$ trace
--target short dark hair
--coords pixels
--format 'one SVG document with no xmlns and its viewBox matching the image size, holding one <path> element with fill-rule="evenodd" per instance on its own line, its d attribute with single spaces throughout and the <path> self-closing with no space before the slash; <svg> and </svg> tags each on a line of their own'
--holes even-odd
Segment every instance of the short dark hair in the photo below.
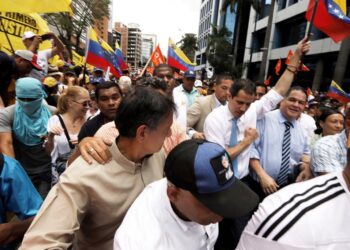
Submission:
<svg viewBox="0 0 350 250">
<path fill-rule="evenodd" d="M 153 72 L 153 76 L 157 76 L 158 75 L 158 71 L 163 68 L 167 68 L 167 69 L 171 70 L 172 73 L 174 73 L 174 71 L 172 67 L 167 64 L 160 64 L 156 67 L 155 68 Z"/>
<path fill-rule="evenodd" d="M 125 137 L 132 138 L 136 136 L 136 132 L 138 127 L 142 125 L 147 125 L 150 129 L 155 130 L 160 123 L 170 114 L 176 110 L 175 105 L 173 101 L 169 98 L 158 91 L 152 88 L 144 86 L 137 86 L 124 98 L 123 98 L 118 108 L 115 120 L 116 127 L 118 130 L 120 135 Z"/>
<path fill-rule="evenodd" d="M 233 82 L 233 77 L 231 75 L 227 74 L 219 74 L 221 75 L 217 75 L 215 78 L 215 84 L 217 85 L 219 85 L 223 82 L 221 81 L 228 80 L 232 80 Z"/>
<path fill-rule="evenodd" d="M 322 120 L 324 123 L 329 116 L 334 114 L 338 114 L 344 117 L 344 121 L 345 119 L 345 118 L 343 114 L 338 110 L 329 108 L 322 108 L 321 110 L 320 108 L 321 114 L 317 117 L 317 121 L 318 125 Z M 316 135 L 317 134 L 321 134 L 323 131 L 324 130 L 320 127 L 319 127 L 314 131 Z"/>
<path fill-rule="evenodd" d="M 255 95 L 255 85 L 251 80 L 247 79 L 236 79 L 233 84 L 232 84 L 230 89 L 230 93 L 232 97 L 236 96 L 240 90 L 242 90 L 247 94 L 251 95 Z"/>
<path fill-rule="evenodd" d="M 266 93 L 268 92 L 268 90 L 266 84 L 265 84 L 261 82 L 255 82 L 256 90 L 258 86 L 259 87 L 260 87 L 264 88 Z"/>
<path fill-rule="evenodd" d="M 104 89 L 108 89 L 114 87 L 116 87 L 117 88 L 120 95 L 122 95 L 121 89 L 120 88 L 116 83 L 111 81 L 106 81 L 108 82 L 105 82 L 98 84 L 95 90 L 95 97 L 97 101 L 98 99 L 100 94 L 100 90 Z"/>
<path fill-rule="evenodd" d="M 307 96 L 308 96 L 306 91 L 303 87 L 299 86 L 294 86 L 290 88 L 289 89 L 286 94 L 285 97 L 288 97 L 291 93 L 293 91 L 299 91 L 304 93 L 305 95 L 305 101 L 307 101 Z"/>
<path fill-rule="evenodd" d="M 161 90 L 165 92 L 167 91 L 167 83 L 162 79 L 158 77 L 144 77 L 136 81 L 136 86 L 149 86 L 157 90 Z"/>
</svg>

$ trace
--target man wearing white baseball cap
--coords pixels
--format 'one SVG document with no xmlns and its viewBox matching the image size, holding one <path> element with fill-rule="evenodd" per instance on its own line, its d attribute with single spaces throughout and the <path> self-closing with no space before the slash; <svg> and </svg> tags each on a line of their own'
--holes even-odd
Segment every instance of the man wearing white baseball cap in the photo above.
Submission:
<svg viewBox="0 0 350 250">
<path fill-rule="evenodd" d="M 42 71 L 35 71 L 35 70 L 30 73 L 30 76 L 37 79 L 41 81 L 48 73 L 48 60 L 54 56 L 60 53 L 64 50 L 64 45 L 57 37 L 54 33 L 50 32 L 42 35 L 38 35 L 31 31 L 27 31 L 23 33 L 22 39 L 23 43 L 27 49 L 31 51 L 38 56 L 37 63 L 42 67 Z M 53 48 L 49 49 L 38 51 L 40 43 L 45 40 L 52 40 Z"/>
</svg>

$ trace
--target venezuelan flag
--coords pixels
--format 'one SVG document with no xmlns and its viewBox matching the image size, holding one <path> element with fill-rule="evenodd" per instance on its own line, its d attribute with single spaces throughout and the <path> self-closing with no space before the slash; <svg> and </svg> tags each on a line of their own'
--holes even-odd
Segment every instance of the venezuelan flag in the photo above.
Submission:
<svg viewBox="0 0 350 250">
<path fill-rule="evenodd" d="M 343 103 L 345 103 L 350 102 L 350 95 L 343 90 L 335 81 L 332 81 L 332 82 L 327 93 L 327 96 L 331 98 L 333 98 Z"/>
<path fill-rule="evenodd" d="M 319 0 L 316 10 L 313 25 L 329 36 L 334 42 L 338 42 L 350 36 L 350 17 L 347 16 L 346 9 L 346 0 Z M 306 12 L 306 20 L 310 21 L 314 9 L 316 5 L 316 0 L 310 0 L 308 8 Z"/>
<path fill-rule="evenodd" d="M 122 75 L 118 62 L 118 58 L 113 50 L 106 42 L 99 38 L 94 30 L 90 28 L 88 33 L 89 33 L 87 45 L 86 56 L 86 63 L 90 64 L 98 68 L 100 68 L 106 71 L 109 67 L 112 74 L 118 78 Z"/>
<path fill-rule="evenodd" d="M 185 71 L 190 70 L 194 70 L 194 66 L 197 64 L 192 63 L 187 57 L 181 49 L 177 47 L 173 41 L 169 38 L 168 53 L 168 58 L 167 58 L 169 67 L 170 66 L 173 67 L 185 72 Z"/>
<path fill-rule="evenodd" d="M 119 67 L 122 71 L 128 69 L 128 67 L 125 61 L 125 58 L 123 54 L 117 41 L 116 41 L 115 45 L 116 49 L 115 52 L 117 59 Z"/>
</svg>

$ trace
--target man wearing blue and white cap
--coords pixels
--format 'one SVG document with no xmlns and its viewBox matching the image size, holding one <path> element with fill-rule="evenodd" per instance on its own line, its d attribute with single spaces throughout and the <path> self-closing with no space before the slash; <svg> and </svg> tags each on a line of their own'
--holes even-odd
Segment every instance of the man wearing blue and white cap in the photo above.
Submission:
<svg viewBox="0 0 350 250">
<path fill-rule="evenodd" d="M 173 90 L 174 97 L 174 99 L 176 94 L 181 94 L 185 96 L 187 100 L 187 104 L 186 102 L 187 107 L 190 107 L 193 103 L 196 97 L 197 97 L 200 95 L 198 91 L 194 85 L 196 79 L 196 75 L 194 71 L 190 70 L 189 70 L 184 73 L 183 84 L 180 85 Z"/>
<path fill-rule="evenodd" d="M 173 89 L 173 99 L 176 105 L 177 111 L 177 120 L 181 126 L 185 129 L 186 129 L 187 125 L 187 109 L 192 106 L 196 98 L 200 96 L 200 94 L 194 85 L 196 79 L 196 75 L 194 71 L 193 70 L 189 70 L 184 73 L 183 83 Z"/>
<path fill-rule="evenodd" d="M 152 183 L 146 187 L 130 208 L 115 236 L 114 249 L 128 250 L 145 249 L 165 249 L 169 250 L 176 249 L 213 249 L 218 233 L 218 223 L 224 218 L 237 218 L 248 214 L 256 208 L 259 198 L 248 188 L 235 177 L 230 158 L 224 148 L 217 144 L 201 140 L 189 140 L 180 144 L 171 151 L 165 163 L 165 178 Z"/>
<path fill-rule="evenodd" d="M 8 156 L 18 160 L 26 171 L 32 182 L 42 197 L 45 197 L 51 186 L 51 157 L 47 155 L 43 146 L 44 140 L 47 134 L 47 126 L 49 117 L 56 111 L 55 107 L 44 105 L 43 100 L 46 95 L 39 80 L 29 77 L 17 79 L 16 86 L 16 104 L 12 105 L 0 110 L 0 151 Z"/>
</svg>

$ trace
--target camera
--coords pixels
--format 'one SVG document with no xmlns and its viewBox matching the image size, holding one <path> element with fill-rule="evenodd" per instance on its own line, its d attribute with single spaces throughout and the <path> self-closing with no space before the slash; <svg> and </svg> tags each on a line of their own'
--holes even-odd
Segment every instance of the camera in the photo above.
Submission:
<svg viewBox="0 0 350 250">
<path fill-rule="evenodd" d="M 45 34 L 41 36 L 41 38 L 43 41 L 46 40 L 51 39 L 51 35 L 49 34 Z"/>
</svg>

